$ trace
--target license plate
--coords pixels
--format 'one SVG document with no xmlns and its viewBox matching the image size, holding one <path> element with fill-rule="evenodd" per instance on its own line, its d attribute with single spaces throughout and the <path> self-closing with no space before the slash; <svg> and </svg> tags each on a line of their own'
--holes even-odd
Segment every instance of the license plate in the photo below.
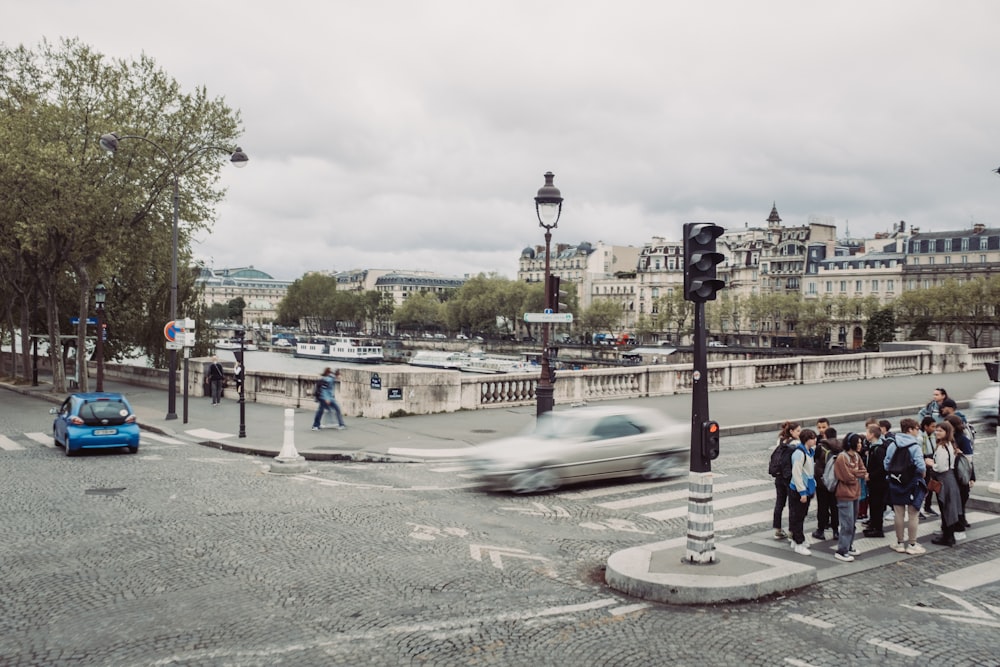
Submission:
<svg viewBox="0 0 1000 667">
<path fill-rule="evenodd" d="M 113 435 L 117 434 L 117 429 L 95 429 L 92 433 L 96 436 Z"/>
</svg>

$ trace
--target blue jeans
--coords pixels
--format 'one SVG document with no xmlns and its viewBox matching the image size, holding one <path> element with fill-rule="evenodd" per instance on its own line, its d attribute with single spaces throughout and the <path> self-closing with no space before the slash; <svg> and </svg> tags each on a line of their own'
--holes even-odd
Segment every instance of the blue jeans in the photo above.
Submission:
<svg viewBox="0 0 1000 667">
<path fill-rule="evenodd" d="M 858 514 L 859 500 L 845 500 L 837 499 L 837 506 L 838 514 L 840 525 L 837 552 L 842 555 L 847 555 L 854 542 L 856 522 Z"/>
<path fill-rule="evenodd" d="M 320 428 L 323 415 L 325 411 L 330 410 L 336 415 L 339 426 L 344 426 L 344 423 L 340 407 L 335 399 L 329 401 L 319 400 L 319 407 L 314 417 L 313 428 Z"/>
</svg>

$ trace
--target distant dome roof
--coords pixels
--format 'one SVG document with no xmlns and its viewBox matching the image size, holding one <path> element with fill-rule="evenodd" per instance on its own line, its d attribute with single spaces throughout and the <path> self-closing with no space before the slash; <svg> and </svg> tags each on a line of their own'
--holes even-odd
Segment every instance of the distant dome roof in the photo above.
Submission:
<svg viewBox="0 0 1000 667">
<path fill-rule="evenodd" d="M 535 252 L 532 247 L 527 247 L 522 250 L 521 256 L 524 257 L 535 258 Z"/>
</svg>

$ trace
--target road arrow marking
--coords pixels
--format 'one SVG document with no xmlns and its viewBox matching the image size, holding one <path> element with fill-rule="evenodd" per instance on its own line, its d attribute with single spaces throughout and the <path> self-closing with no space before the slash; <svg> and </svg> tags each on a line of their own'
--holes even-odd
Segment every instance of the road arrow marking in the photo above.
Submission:
<svg viewBox="0 0 1000 667">
<path fill-rule="evenodd" d="M 568 518 L 571 516 L 567 510 L 560 506 L 553 506 L 551 509 L 542 503 L 538 502 L 532 502 L 533 508 L 517 506 L 511 507 L 501 507 L 500 511 L 513 511 L 534 516 L 554 516 L 558 518 Z"/>
<path fill-rule="evenodd" d="M 957 621 L 978 625 L 1000 628 L 1000 607 L 984 604 L 985 611 L 963 600 L 957 596 L 946 593 L 939 592 L 939 594 L 960 606 L 963 610 L 947 609 L 941 609 L 911 605 L 900 605 L 905 608 L 950 618 Z"/>
<path fill-rule="evenodd" d="M 536 560 L 548 563 L 549 559 L 537 555 L 533 555 L 526 551 L 521 549 L 491 546 L 485 545 L 476 545 L 470 545 L 470 554 L 474 560 L 482 562 L 484 554 L 487 554 L 494 567 L 498 569 L 504 569 L 502 559 L 505 556 L 509 558 L 518 558 L 530 560 Z M 555 577 L 555 572 L 550 567 L 546 566 L 546 571 Z"/>
</svg>

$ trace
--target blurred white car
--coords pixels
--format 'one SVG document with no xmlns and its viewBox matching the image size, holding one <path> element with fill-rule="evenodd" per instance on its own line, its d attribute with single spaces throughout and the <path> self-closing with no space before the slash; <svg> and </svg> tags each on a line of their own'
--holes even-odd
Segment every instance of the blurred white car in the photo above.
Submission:
<svg viewBox="0 0 1000 667">
<path fill-rule="evenodd" d="M 1000 384 L 995 383 L 978 392 L 970 401 L 967 418 L 974 422 L 997 422 L 998 416 L 998 408 L 1000 408 Z"/>
<path fill-rule="evenodd" d="M 510 490 L 516 493 L 535 493 L 552 490 L 567 484 L 596 480 L 640 475 L 647 479 L 663 479 L 687 474 L 689 468 L 690 426 L 667 417 L 654 409 L 616 405 L 591 407 L 544 413 L 532 428 L 521 435 L 478 445 L 464 459 L 473 475 L 491 489 Z"/>
</svg>

